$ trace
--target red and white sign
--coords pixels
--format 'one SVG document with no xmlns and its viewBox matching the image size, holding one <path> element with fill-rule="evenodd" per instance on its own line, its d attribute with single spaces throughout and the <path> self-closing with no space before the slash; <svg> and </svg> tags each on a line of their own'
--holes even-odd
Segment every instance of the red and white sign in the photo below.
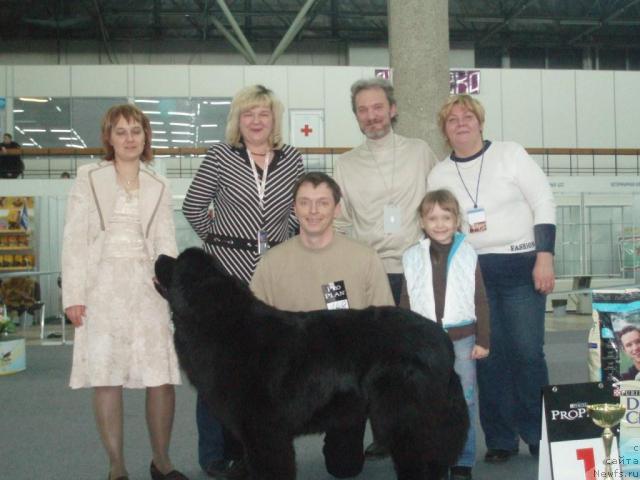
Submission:
<svg viewBox="0 0 640 480">
<path fill-rule="evenodd" d="M 297 147 L 320 147 L 324 146 L 324 114 L 323 110 L 299 110 L 295 109 L 290 111 L 291 139 L 291 144 Z"/>
</svg>

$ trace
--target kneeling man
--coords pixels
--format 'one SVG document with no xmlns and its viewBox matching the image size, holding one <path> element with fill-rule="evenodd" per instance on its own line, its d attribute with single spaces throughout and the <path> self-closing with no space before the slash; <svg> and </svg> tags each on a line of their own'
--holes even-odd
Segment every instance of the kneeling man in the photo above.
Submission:
<svg viewBox="0 0 640 480">
<path fill-rule="evenodd" d="M 259 299 L 279 309 L 293 311 L 350 308 L 361 309 L 370 306 L 393 306 L 394 302 L 382 262 L 372 248 L 336 233 L 333 228 L 333 220 L 339 214 L 340 188 L 332 178 L 323 173 L 311 172 L 302 176 L 296 184 L 293 191 L 295 213 L 300 223 L 300 234 L 268 251 L 258 265 L 251 283 L 251 288 Z M 365 422 L 356 428 L 331 430 L 326 432 L 323 450 L 327 471 L 335 477 L 344 478 L 356 476 L 362 469 L 364 461 L 363 442 Z"/>
</svg>

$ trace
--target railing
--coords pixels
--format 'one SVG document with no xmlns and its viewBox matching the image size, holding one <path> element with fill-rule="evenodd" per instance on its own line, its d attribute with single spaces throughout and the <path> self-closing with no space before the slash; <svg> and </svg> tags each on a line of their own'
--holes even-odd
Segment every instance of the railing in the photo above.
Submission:
<svg viewBox="0 0 640 480">
<path fill-rule="evenodd" d="M 619 149 L 609 148 L 545 148 L 531 147 L 526 150 L 534 157 L 549 176 L 573 176 L 584 175 L 588 176 L 607 175 L 613 176 L 624 175 L 640 176 L 640 149 L 632 148 Z M 103 156 L 105 151 L 101 148 L 24 148 L 13 150 L 7 150 L 6 155 L 22 155 L 25 166 L 24 178 L 59 178 L 63 172 L 68 172 L 73 176 L 78 166 Z M 170 177 L 190 177 L 194 174 L 207 150 L 206 148 L 177 148 L 154 148 L 153 153 L 158 162 L 163 164 L 165 174 Z M 341 147 L 319 147 L 317 148 L 298 148 L 303 156 L 308 170 L 319 170 L 331 174 L 337 157 L 351 148 Z"/>
</svg>

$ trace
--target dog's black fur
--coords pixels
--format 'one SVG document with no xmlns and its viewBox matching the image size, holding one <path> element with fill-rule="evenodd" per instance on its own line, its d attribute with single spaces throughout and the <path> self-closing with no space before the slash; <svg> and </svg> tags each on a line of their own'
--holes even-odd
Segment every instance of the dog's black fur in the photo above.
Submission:
<svg viewBox="0 0 640 480">
<path fill-rule="evenodd" d="M 245 285 L 226 274 L 213 258 L 200 249 L 191 248 L 175 259 L 161 255 L 155 266 L 159 291 L 170 301 L 175 327 L 175 344 L 180 363 L 191 382 L 206 400 L 215 414 L 243 444 L 251 480 L 295 480 L 294 436 L 323 431 L 330 427 L 344 427 L 369 417 L 376 441 L 389 449 L 399 480 L 440 479 L 455 462 L 464 445 L 469 423 L 467 410 L 459 379 L 453 369 L 454 356 L 451 341 L 438 325 L 412 312 L 393 307 L 372 307 L 362 310 L 315 311 L 306 313 L 279 311 L 256 299 Z"/>
</svg>

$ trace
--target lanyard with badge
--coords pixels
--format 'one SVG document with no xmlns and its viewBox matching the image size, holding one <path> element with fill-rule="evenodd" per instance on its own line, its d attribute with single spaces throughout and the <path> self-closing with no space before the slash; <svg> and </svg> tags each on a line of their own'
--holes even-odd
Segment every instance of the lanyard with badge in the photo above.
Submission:
<svg viewBox="0 0 640 480">
<path fill-rule="evenodd" d="M 247 148 L 247 152 L 249 159 L 257 190 L 260 208 L 262 212 L 264 209 L 264 200 L 268 171 L 268 167 L 270 160 L 270 152 L 266 153 L 263 170 L 261 179 L 259 179 L 255 160 L 253 158 L 251 152 Z M 266 230 L 260 229 L 257 233 L 257 238 L 258 254 L 262 255 L 269 249 L 268 240 L 268 236 Z"/>
<path fill-rule="evenodd" d="M 482 232 L 487 230 L 486 216 L 486 212 L 484 208 L 478 206 L 479 187 L 483 164 L 486 147 L 483 145 L 483 149 L 477 181 L 475 199 L 467 187 L 461 174 L 458 162 L 454 161 L 459 177 L 463 186 L 474 207 L 467 210 L 467 218 L 469 226 L 469 233 L 475 233 Z"/>
<path fill-rule="evenodd" d="M 396 160 L 395 135 L 392 131 L 393 146 L 392 144 L 393 160 L 392 169 L 391 186 L 387 187 L 385 180 L 375 155 L 372 150 L 368 147 L 377 169 L 384 187 L 388 192 L 388 196 L 389 202 L 384 206 L 383 217 L 383 229 L 385 234 L 394 234 L 399 233 L 402 222 L 402 213 L 400 207 L 394 204 L 392 200 L 394 183 L 395 182 Z"/>
</svg>

